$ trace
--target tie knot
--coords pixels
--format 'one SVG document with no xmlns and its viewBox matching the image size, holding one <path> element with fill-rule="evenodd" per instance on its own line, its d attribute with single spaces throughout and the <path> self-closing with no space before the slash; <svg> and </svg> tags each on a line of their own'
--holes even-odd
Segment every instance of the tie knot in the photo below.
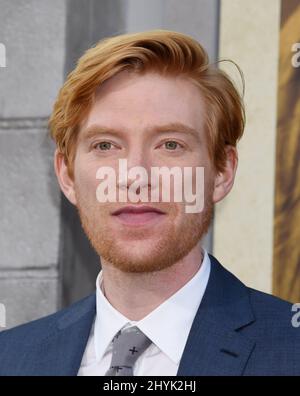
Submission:
<svg viewBox="0 0 300 396">
<path fill-rule="evenodd" d="M 113 348 L 111 366 L 106 375 L 133 375 L 132 370 L 134 364 L 138 358 L 151 344 L 151 341 L 138 327 L 134 326 L 120 331 L 116 334 L 112 341 Z"/>
</svg>

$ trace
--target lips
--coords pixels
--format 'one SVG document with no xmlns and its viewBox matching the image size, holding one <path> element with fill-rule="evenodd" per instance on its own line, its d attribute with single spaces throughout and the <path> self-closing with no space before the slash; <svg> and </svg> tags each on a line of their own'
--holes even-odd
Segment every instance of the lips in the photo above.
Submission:
<svg viewBox="0 0 300 396">
<path fill-rule="evenodd" d="M 131 206 L 126 206 L 115 211 L 111 214 L 114 216 L 124 224 L 129 225 L 142 225 L 148 223 L 152 223 L 161 219 L 166 213 L 158 209 L 150 206 L 136 205 L 137 206 L 129 205 Z"/>
<path fill-rule="evenodd" d="M 127 206 L 119 209 L 112 213 L 114 215 L 119 215 L 123 213 L 129 213 L 133 214 L 146 213 L 152 212 L 162 214 L 166 213 L 156 208 L 148 206 L 144 206 L 138 205 L 140 206 Z"/>
</svg>

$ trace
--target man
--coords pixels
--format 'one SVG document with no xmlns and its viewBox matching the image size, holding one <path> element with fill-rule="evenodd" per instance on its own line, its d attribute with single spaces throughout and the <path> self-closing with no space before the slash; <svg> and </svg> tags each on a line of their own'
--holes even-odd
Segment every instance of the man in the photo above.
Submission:
<svg viewBox="0 0 300 396">
<path fill-rule="evenodd" d="M 202 47 L 189 36 L 174 32 L 157 30 L 143 33 L 118 36 L 103 41 L 85 53 L 59 93 L 50 121 L 51 134 L 56 142 L 55 169 L 61 189 L 70 202 L 77 207 L 84 230 L 101 259 L 102 269 L 96 281 L 96 293 L 58 313 L 0 334 L 0 375 L 7 375 L 253 375 L 300 375 L 300 332 L 291 325 L 291 304 L 246 287 L 201 247 L 200 241 L 209 228 L 214 205 L 225 197 L 233 186 L 237 163 L 236 145 L 243 133 L 244 115 L 241 98 L 229 78 L 210 64 Z M 187 209 L 187 195 L 175 200 L 175 193 L 190 187 L 204 199 L 197 210 Z M 172 187 L 161 179 L 148 178 L 154 168 L 174 170 Z M 176 173 L 181 172 L 186 183 L 178 189 Z M 204 169 L 204 180 L 197 179 L 198 169 Z M 126 160 L 127 170 L 122 169 L 122 161 Z M 169 188 L 169 199 L 162 198 Z M 139 172 L 130 172 L 138 167 Z"/>
</svg>

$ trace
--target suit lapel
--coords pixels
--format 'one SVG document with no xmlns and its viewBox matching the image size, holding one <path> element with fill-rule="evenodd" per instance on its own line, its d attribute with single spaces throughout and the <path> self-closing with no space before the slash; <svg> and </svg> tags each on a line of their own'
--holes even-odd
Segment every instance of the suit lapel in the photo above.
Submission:
<svg viewBox="0 0 300 396">
<path fill-rule="evenodd" d="M 244 285 L 220 265 L 216 259 L 210 256 L 211 264 L 211 272 L 207 288 L 195 317 L 180 363 L 177 375 L 197 376 L 202 375 L 242 375 L 250 355 L 255 345 L 254 341 L 249 339 L 243 335 L 241 329 L 246 326 L 251 325 L 255 320 L 250 303 L 248 291 Z M 41 342 L 33 344 L 28 355 L 24 356 L 23 375 L 77 375 L 83 355 L 94 320 L 96 312 L 95 293 L 93 295 L 67 309 L 55 322 L 52 329 L 47 329 L 47 333 Z"/>
<path fill-rule="evenodd" d="M 255 345 L 254 341 L 245 337 L 239 330 L 243 327 L 247 326 L 254 322 L 255 318 L 250 304 L 248 290 L 241 282 L 230 273 L 222 267 L 214 257 L 210 255 L 211 265 L 211 272 L 206 291 L 195 318 L 182 356 L 177 375 L 241 375 L 243 372 L 252 351 Z"/>
<path fill-rule="evenodd" d="M 74 305 L 69 309 L 57 320 L 53 329 L 43 341 L 34 346 L 30 353 L 30 361 L 33 362 L 32 366 L 28 366 L 26 371 L 35 375 L 47 375 L 56 376 L 77 375 L 95 316 L 95 293 L 87 298 Z"/>
</svg>

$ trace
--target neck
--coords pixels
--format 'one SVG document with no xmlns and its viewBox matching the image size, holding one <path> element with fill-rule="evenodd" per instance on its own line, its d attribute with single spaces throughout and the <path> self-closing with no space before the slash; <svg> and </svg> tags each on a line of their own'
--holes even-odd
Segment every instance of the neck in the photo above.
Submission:
<svg viewBox="0 0 300 396">
<path fill-rule="evenodd" d="M 135 321 L 141 320 L 175 293 L 187 283 L 197 272 L 202 264 L 203 252 L 199 243 L 195 248 L 190 251 L 188 255 L 168 268 L 159 271 L 148 273 L 132 273 L 124 272 L 115 267 L 111 264 L 102 259 L 103 291 L 107 299 L 113 307 L 130 320 Z"/>
</svg>

